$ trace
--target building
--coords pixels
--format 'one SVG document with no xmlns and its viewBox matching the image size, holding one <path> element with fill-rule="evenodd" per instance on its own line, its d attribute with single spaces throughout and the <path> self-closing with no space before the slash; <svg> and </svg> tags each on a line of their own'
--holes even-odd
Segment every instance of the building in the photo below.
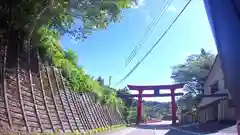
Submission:
<svg viewBox="0 0 240 135">
<path fill-rule="evenodd" d="M 217 55 L 212 67 L 204 84 L 204 95 L 219 94 L 228 94 L 228 97 L 205 97 L 203 98 L 198 106 L 199 108 L 199 121 L 202 122 L 215 121 L 213 120 L 224 121 L 234 120 L 234 111 L 230 104 L 230 100 L 229 99 L 231 98 L 229 94 L 226 86 L 224 83 L 224 76 L 221 67 L 221 61 L 218 55 Z"/>
</svg>

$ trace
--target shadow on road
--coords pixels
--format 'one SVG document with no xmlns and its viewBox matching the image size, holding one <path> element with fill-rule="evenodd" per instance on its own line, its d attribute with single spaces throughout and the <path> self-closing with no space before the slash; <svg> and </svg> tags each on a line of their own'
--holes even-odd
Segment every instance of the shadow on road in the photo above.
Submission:
<svg viewBox="0 0 240 135">
<path fill-rule="evenodd" d="M 209 122 L 200 124 L 197 126 L 195 125 L 187 127 L 183 127 L 179 128 L 182 130 L 186 130 L 191 132 L 204 133 L 204 134 L 215 133 L 221 130 L 226 129 L 227 129 L 232 126 L 236 124 L 232 123 L 221 123 L 216 121 L 213 121 Z"/>
<path fill-rule="evenodd" d="M 215 121 L 211 121 L 211 122 L 204 123 L 197 125 L 188 126 L 184 127 L 177 127 L 175 128 L 179 130 L 177 130 L 173 129 L 169 130 L 169 132 L 164 135 L 178 135 L 176 134 L 185 135 L 193 135 L 193 133 L 197 133 L 201 135 L 209 134 L 214 133 L 228 134 L 229 133 L 236 133 L 237 135 L 237 132 L 234 125 L 235 125 L 234 122 L 228 122 L 224 123 Z"/>
<path fill-rule="evenodd" d="M 166 135 L 196 135 L 196 133 L 200 135 L 204 135 L 214 133 L 221 133 L 225 134 L 232 133 L 237 133 L 236 130 L 233 125 L 235 125 L 234 123 L 224 122 L 223 123 L 218 121 L 210 121 L 212 122 L 203 123 L 196 125 L 198 124 L 195 124 L 187 126 L 177 125 L 179 126 L 170 127 L 169 124 L 162 123 L 160 124 L 144 124 L 133 126 L 136 128 L 141 129 L 156 130 L 156 132 L 160 132 Z"/>
<path fill-rule="evenodd" d="M 141 125 L 137 125 L 134 127 L 138 128 L 143 129 L 150 129 L 163 130 L 164 128 L 164 130 L 169 129 L 170 129 L 169 124 L 153 125 L 150 125 L 145 124 Z"/>
</svg>

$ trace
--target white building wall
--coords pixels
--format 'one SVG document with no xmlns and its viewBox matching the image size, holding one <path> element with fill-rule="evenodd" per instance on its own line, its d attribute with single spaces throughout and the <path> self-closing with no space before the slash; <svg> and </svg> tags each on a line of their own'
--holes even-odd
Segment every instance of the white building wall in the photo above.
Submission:
<svg viewBox="0 0 240 135">
<path fill-rule="evenodd" d="M 219 57 L 217 57 L 216 61 L 213 66 L 210 73 L 209 74 L 207 79 L 204 84 L 204 94 L 211 94 L 211 85 L 212 85 L 217 81 L 219 81 L 218 85 L 219 87 L 219 91 L 222 92 L 226 92 L 227 94 L 227 90 L 224 87 L 224 77 L 223 73 L 221 69 L 221 63 Z"/>
<path fill-rule="evenodd" d="M 212 110 L 214 109 L 212 105 L 200 111 L 200 115 L 199 113 L 201 123 L 202 122 L 205 122 L 211 120 L 212 120 L 216 117 L 213 115 L 217 115 L 218 120 L 234 120 L 234 113 L 233 108 L 229 108 L 228 105 L 228 100 L 226 99 L 223 100 L 220 100 L 217 110 L 217 114 L 214 114 L 216 113 Z M 229 93 L 227 89 L 225 89 L 224 77 L 223 73 L 221 69 L 221 62 L 219 57 L 217 57 L 216 61 L 213 66 L 205 83 L 204 84 L 204 94 L 212 94 L 211 91 L 211 85 L 212 85 L 217 81 L 218 81 L 218 85 L 219 91 L 215 92 L 218 93 Z M 231 98 L 230 96 L 229 94 L 229 98 Z"/>
<path fill-rule="evenodd" d="M 234 112 L 233 108 L 229 108 L 228 104 L 228 100 L 226 98 L 225 100 L 221 100 L 219 104 L 221 110 L 221 114 L 218 115 L 221 115 L 221 119 L 219 120 L 234 120 Z"/>
<path fill-rule="evenodd" d="M 208 121 L 215 120 L 218 115 L 218 114 L 213 113 L 215 112 L 215 111 L 213 107 L 210 106 L 204 109 L 201 109 L 199 112 L 199 121 L 202 123 L 204 123 Z"/>
<path fill-rule="evenodd" d="M 211 107 L 208 107 L 207 110 L 207 117 L 206 121 L 216 120 L 216 119 L 218 115 L 216 112 L 215 108 Z"/>
</svg>

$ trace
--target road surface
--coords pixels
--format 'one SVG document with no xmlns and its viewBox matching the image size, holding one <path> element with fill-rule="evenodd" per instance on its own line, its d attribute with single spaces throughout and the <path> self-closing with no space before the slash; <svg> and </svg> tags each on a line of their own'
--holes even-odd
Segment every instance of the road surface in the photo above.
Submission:
<svg viewBox="0 0 240 135">
<path fill-rule="evenodd" d="M 183 132 L 176 130 L 171 129 L 169 126 L 171 123 L 171 121 L 161 121 L 163 122 L 147 124 L 142 124 L 138 126 L 134 127 L 131 127 L 117 131 L 113 132 L 98 134 L 101 135 L 197 135 L 193 133 L 193 134 L 185 132 Z"/>
<path fill-rule="evenodd" d="M 101 135 L 237 135 L 237 133 L 235 132 L 231 132 L 233 128 L 235 129 L 235 127 L 231 127 L 218 132 L 212 133 L 207 133 L 203 134 L 197 133 L 192 129 L 191 131 L 191 128 L 187 130 L 183 130 L 184 128 L 182 129 L 170 127 L 171 121 L 162 121 L 162 122 L 147 124 L 142 124 L 138 126 L 132 127 L 127 128 L 112 132 L 98 134 Z"/>
</svg>

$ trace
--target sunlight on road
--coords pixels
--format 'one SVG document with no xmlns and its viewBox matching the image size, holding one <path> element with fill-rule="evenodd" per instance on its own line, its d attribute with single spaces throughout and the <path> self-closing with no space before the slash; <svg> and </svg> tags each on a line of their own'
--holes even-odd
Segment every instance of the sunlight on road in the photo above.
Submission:
<svg viewBox="0 0 240 135">
<path fill-rule="evenodd" d="M 140 124 L 141 125 L 136 126 L 136 129 L 131 131 L 132 132 L 129 132 L 125 134 L 122 135 L 164 135 L 169 132 L 170 128 L 169 126 L 171 123 L 171 121 L 161 121 L 163 122 L 147 123 L 148 124 L 144 123 Z"/>
<path fill-rule="evenodd" d="M 163 121 L 159 122 L 149 123 L 146 125 L 169 125 L 173 122 L 171 121 Z"/>
<path fill-rule="evenodd" d="M 160 122 L 147 124 L 150 125 L 155 125 L 156 126 L 153 130 L 153 135 L 164 135 L 169 132 L 170 128 L 169 130 L 168 124 L 169 125 L 173 122 L 171 121 L 162 121 Z"/>
</svg>

